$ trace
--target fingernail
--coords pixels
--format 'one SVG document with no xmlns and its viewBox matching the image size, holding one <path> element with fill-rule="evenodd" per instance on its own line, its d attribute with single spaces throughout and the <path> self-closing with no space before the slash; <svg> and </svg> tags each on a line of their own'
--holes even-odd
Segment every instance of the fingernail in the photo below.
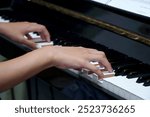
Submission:
<svg viewBox="0 0 150 117">
<path fill-rule="evenodd" d="M 113 69 L 110 69 L 107 71 L 112 72 L 113 72 Z"/>
<path fill-rule="evenodd" d="M 47 39 L 48 42 L 50 42 L 50 39 Z"/>
</svg>

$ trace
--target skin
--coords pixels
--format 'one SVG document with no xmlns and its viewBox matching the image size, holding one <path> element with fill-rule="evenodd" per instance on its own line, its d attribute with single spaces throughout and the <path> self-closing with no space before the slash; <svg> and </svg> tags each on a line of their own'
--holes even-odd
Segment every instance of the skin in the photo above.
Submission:
<svg viewBox="0 0 150 117">
<path fill-rule="evenodd" d="M 94 66 L 94 65 L 90 64 L 90 61 L 98 61 L 101 65 L 105 66 L 108 71 L 112 72 L 112 68 L 110 63 L 108 61 L 104 52 L 93 49 L 80 47 L 71 47 L 53 46 L 49 46 L 43 47 L 39 49 L 35 49 L 36 45 L 32 40 L 32 38 L 27 34 L 30 32 L 38 32 L 43 40 L 50 41 L 50 35 L 45 26 L 39 24 L 26 22 L 19 22 L 17 23 L 0 23 L 0 33 L 6 36 L 12 40 L 21 44 L 24 44 L 32 48 L 34 48 L 34 50 L 25 54 L 21 56 L 7 61 L 1 62 L 0 63 L 0 91 L 3 91 L 12 87 L 21 82 L 26 80 L 35 75 L 43 70 L 51 67 L 55 67 L 63 69 L 69 69 L 67 68 L 77 69 L 79 70 L 83 68 L 91 71 L 99 76 L 99 78 L 103 78 L 103 75 L 101 71 Z M 26 34 L 27 38 L 24 37 Z"/>
<path fill-rule="evenodd" d="M 35 23 L 23 22 L 18 22 L 16 23 L 0 23 L 0 32 L 1 34 L 6 36 L 12 40 L 21 44 L 24 44 L 34 49 L 36 48 L 36 44 L 32 41 L 32 37 L 27 33 L 32 32 L 38 32 L 43 40 L 46 41 L 48 41 L 49 43 L 50 39 L 50 35 L 45 26 Z"/>
</svg>

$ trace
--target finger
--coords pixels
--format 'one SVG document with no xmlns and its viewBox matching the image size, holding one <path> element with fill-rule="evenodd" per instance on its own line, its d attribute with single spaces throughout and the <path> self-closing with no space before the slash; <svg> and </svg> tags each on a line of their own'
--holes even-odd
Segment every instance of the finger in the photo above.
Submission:
<svg viewBox="0 0 150 117">
<path fill-rule="evenodd" d="M 48 30 L 44 28 L 43 30 L 42 28 L 42 32 L 41 30 L 40 35 L 42 39 L 46 39 L 46 41 L 50 42 L 50 35 L 48 31 L 46 31 Z"/>
<path fill-rule="evenodd" d="M 99 54 L 99 51 L 95 49 L 88 48 L 88 53 L 91 54 Z"/>
<path fill-rule="evenodd" d="M 41 38 L 49 42 L 50 40 L 50 35 L 46 27 L 42 25 L 34 23 L 32 23 L 33 25 L 34 26 L 30 27 L 29 31 L 32 32 L 38 32 L 40 34 Z"/>
<path fill-rule="evenodd" d="M 100 59 L 100 63 L 105 66 L 108 71 L 111 72 L 113 71 L 112 67 L 106 56 L 104 52 L 100 51 L 99 50 L 99 55 L 101 55 Z"/>
<path fill-rule="evenodd" d="M 36 49 L 36 43 L 35 43 L 31 40 L 25 39 L 22 41 L 22 45 L 23 44 L 33 49 Z"/>
<path fill-rule="evenodd" d="M 108 71 L 111 72 L 113 71 L 111 65 L 107 59 L 104 53 L 102 52 L 100 52 L 96 54 L 92 54 L 88 56 L 88 60 L 91 61 L 95 61 L 99 62 L 101 66 L 105 66 Z"/>
<path fill-rule="evenodd" d="M 32 36 L 29 34 L 24 35 L 30 40 L 32 39 Z"/>
<path fill-rule="evenodd" d="M 111 65 L 107 59 L 105 58 L 101 58 L 101 60 L 99 62 L 101 66 L 107 68 L 104 70 L 108 70 L 110 72 L 114 71 L 113 70 Z"/>
<path fill-rule="evenodd" d="M 106 69 L 110 72 L 114 71 L 113 70 L 111 65 L 107 59 L 108 58 L 101 58 L 100 63 L 106 67 Z"/>
<path fill-rule="evenodd" d="M 90 70 L 92 72 L 97 74 L 100 79 L 103 79 L 104 77 L 103 72 L 102 74 L 101 70 L 98 69 L 93 65 L 88 62 L 86 64 L 85 63 L 83 67 L 86 69 Z"/>
</svg>

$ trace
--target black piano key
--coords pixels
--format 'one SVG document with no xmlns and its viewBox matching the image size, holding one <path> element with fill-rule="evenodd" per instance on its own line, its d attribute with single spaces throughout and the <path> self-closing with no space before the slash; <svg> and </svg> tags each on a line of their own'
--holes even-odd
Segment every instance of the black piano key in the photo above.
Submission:
<svg viewBox="0 0 150 117">
<path fill-rule="evenodd" d="M 136 73 L 132 73 L 127 75 L 127 78 L 133 78 L 140 77 L 144 77 L 148 75 L 150 75 L 150 71 L 139 71 Z"/>
<path fill-rule="evenodd" d="M 2 15 L 1 17 L 6 20 L 8 20 L 10 18 L 6 15 Z"/>
<path fill-rule="evenodd" d="M 139 83 L 141 83 L 145 82 L 150 79 L 150 73 L 149 73 L 147 74 L 146 74 L 138 78 L 136 82 Z"/>
<path fill-rule="evenodd" d="M 136 82 L 139 83 L 143 83 L 147 81 L 148 79 L 141 77 L 139 77 Z"/>
<path fill-rule="evenodd" d="M 56 45 L 69 46 L 75 46 L 75 44 L 73 42 L 64 40 L 64 39 L 58 37 L 57 39 L 56 37 L 52 39 L 52 40 L 55 46 Z"/>
<path fill-rule="evenodd" d="M 115 68 L 115 70 L 119 70 L 120 69 L 121 70 L 129 68 L 135 68 L 138 64 L 139 66 L 139 62 L 135 61 L 131 60 L 133 59 L 130 60 L 130 58 L 125 58 L 127 59 L 124 59 L 115 63 L 112 63 L 112 64 Z"/>
<path fill-rule="evenodd" d="M 140 64 L 140 62 L 126 62 L 126 63 L 117 67 L 116 70 L 121 70 L 129 68 L 133 67 L 132 68 L 135 66 L 136 66 Z"/>
<path fill-rule="evenodd" d="M 116 75 L 123 75 L 123 76 L 127 75 L 127 78 L 132 78 L 139 77 L 150 72 L 149 70 L 146 69 L 148 69 L 145 64 L 139 63 L 141 64 L 129 65 L 130 66 L 126 65 L 122 66 L 117 68 L 115 72 L 116 72 Z"/>
<path fill-rule="evenodd" d="M 120 75 L 125 72 L 123 71 L 126 70 L 130 68 L 131 67 L 137 66 L 139 64 L 137 63 L 127 63 L 127 64 L 119 66 L 115 69 L 116 75 Z"/>
<path fill-rule="evenodd" d="M 121 59 L 120 61 L 116 62 L 118 61 L 114 62 L 110 62 L 114 69 L 116 70 L 120 67 L 124 66 L 125 65 L 125 61 L 124 63 Z"/>
<path fill-rule="evenodd" d="M 139 77 L 136 82 L 137 83 L 141 83 L 145 82 L 145 78 L 144 80 L 143 77 Z"/>
<path fill-rule="evenodd" d="M 37 32 L 32 32 L 35 34 L 39 36 L 40 34 Z"/>
<path fill-rule="evenodd" d="M 150 73 L 150 71 L 147 70 L 143 68 L 144 69 L 138 68 L 133 70 L 132 70 L 127 73 L 127 78 L 131 79 L 130 78 L 142 77 Z"/>
<path fill-rule="evenodd" d="M 60 40 L 57 38 L 56 38 L 52 40 L 54 43 L 54 45 L 58 45 L 58 44 Z"/>
<path fill-rule="evenodd" d="M 122 70 L 122 75 L 126 75 L 130 73 L 131 72 L 135 71 L 135 70 L 131 68 L 127 68 Z"/>
<path fill-rule="evenodd" d="M 144 86 L 150 86 L 150 79 L 148 80 L 146 80 L 143 85 Z"/>
<path fill-rule="evenodd" d="M 124 69 L 121 73 L 121 75 L 125 76 L 130 75 L 137 73 L 138 73 L 138 71 L 134 69 L 130 68 L 126 68 L 128 69 Z"/>
<path fill-rule="evenodd" d="M 136 78 L 141 75 L 139 73 L 138 71 L 133 71 L 128 74 L 127 75 L 128 80 L 129 79 L 134 78 Z"/>
</svg>

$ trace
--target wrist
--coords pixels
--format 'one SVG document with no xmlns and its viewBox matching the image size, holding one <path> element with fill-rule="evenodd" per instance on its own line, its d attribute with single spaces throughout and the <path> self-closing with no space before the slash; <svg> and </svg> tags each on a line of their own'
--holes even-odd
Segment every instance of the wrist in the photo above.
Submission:
<svg viewBox="0 0 150 117">
<path fill-rule="evenodd" d="M 6 26 L 7 28 L 7 23 L 0 23 L 0 34 L 4 35 L 5 37 L 7 32 Z"/>
<path fill-rule="evenodd" d="M 34 51 L 38 51 L 38 53 L 37 53 L 40 58 L 41 58 L 41 62 L 43 63 L 43 67 L 46 69 L 50 67 L 54 66 L 53 63 L 53 52 L 49 49 L 51 49 L 51 46 L 46 46 L 48 47 L 43 47 L 39 49 L 38 49 Z"/>
<path fill-rule="evenodd" d="M 5 23 L 0 23 L 0 34 L 3 34 L 4 24 Z"/>
</svg>

